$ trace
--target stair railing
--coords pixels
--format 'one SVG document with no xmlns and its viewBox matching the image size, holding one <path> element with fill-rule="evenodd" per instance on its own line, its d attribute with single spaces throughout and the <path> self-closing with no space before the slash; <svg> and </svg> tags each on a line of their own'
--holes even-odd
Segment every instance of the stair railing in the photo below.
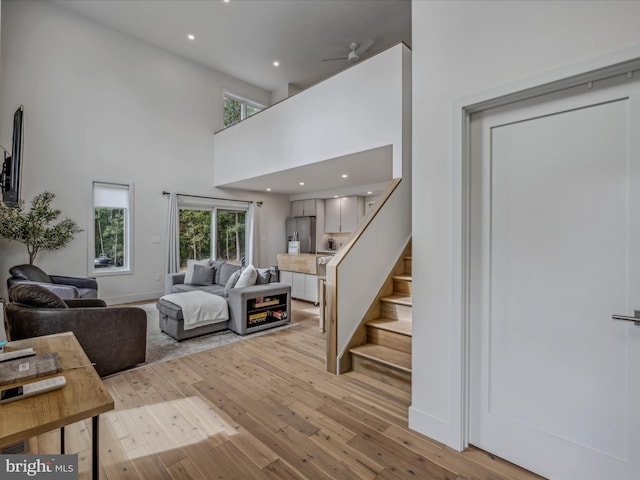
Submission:
<svg viewBox="0 0 640 480">
<path fill-rule="evenodd" d="M 409 181 L 403 182 L 401 178 L 393 180 L 371 210 L 360 223 L 351 238 L 334 256 L 326 266 L 326 311 L 327 321 L 326 370 L 337 374 L 341 373 L 340 359 L 345 353 L 349 342 L 388 275 L 411 236 L 411 185 Z"/>
</svg>

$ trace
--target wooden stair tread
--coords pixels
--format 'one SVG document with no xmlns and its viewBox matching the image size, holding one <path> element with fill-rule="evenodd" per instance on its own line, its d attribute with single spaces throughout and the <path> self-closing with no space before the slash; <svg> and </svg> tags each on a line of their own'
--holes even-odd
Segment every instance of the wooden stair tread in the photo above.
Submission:
<svg viewBox="0 0 640 480">
<path fill-rule="evenodd" d="M 373 327 L 408 336 L 412 336 L 412 321 L 389 319 L 391 318 L 379 318 L 374 320 L 367 322 L 367 326 Z"/>
<path fill-rule="evenodd" d="M 412 277 L 413 276 L 404 274 L 405 275 L 396 275 L 392 277 L 395 280 L 399 280 L 412 282 Z"/>
<path fill-rule="evenodd" d="M 412 299 L 411 295 L 401 294 L 395 294 L 384 297 L 380 298 L 380 301 L 391 303 L 394 303 L 407 306 L 412 306 Z"/>
<path fill-rule="evenodd" d="M 389 367 L 395 368 L 404 372 L 411 373 L 411 354 L 402 352 L 383 346 L 372 344 L 364 344 L 350 349 L 350 353 L 378 362 Z"/>
</svg>

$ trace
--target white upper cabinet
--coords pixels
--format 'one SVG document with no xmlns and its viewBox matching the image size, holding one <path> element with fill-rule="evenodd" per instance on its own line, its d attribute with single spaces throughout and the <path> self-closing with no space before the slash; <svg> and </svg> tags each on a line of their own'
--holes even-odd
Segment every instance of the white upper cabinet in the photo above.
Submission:
<svg viewBox="0 0 640 480">
<path fill-rule="evenodd" d="M 341 210 L 340 205 L 341 203 L 339 198 L 334 198 L 330 199 L 325 199 L 325 233 L 336 233 L 341 232 L 341 223 L 340 212 Z"/>
<path fill-rule="evenodd" d="M 291 202 L 291 217 L 310 216 L 316 216 L 316 212 L 317 210 L 316 205 L 317 199 L 308 199 L 304 200 L 297 200 Z"/>
<path fill-rule="evenodd" d="M 364 215 L 364 198 L 356 196 L 350 196 L 348 197 L 335 198 L 325 200 L 325 233 L 349 233 L 353 232 Z"/>
<path fill-rule="evenodd" d="M 307 200 L 303 200 L 303 215 L 306 216 L 315 216 L 316 214 L 316 199 L 305 199 Z"/>
</svg>

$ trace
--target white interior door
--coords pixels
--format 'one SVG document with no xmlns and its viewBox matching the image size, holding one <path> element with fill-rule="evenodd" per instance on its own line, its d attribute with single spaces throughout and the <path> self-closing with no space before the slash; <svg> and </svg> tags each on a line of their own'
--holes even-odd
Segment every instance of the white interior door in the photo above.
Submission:
<svg viewBox="0 0 640 480">
<path fill-rule="evenodd" d="M 612 314 L 632 315 L 640 305 L 640 81 L 624 77 L 597 83 L 475 114 L 471 122 L 471 350 L 469 439 L 472 444 L 552 479 L 640 479 L 640 325 L 612 319 Z"/>
</svg>

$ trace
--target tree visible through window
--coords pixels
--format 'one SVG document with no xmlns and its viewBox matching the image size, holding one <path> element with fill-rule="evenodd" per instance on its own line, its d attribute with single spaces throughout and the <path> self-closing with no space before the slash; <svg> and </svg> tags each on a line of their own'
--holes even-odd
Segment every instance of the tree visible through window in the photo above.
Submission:
<svg viewBox="0 0 640 480">
<path fill-rule="evenodd" d="M 96 268 L 115 267 L 124 267 L 124 238 L 125 228 L 124 224 L 125 210 L 116 208 L 97 208 L 94 210 L 95 228 L 95 256 L 94 265 Z"/>
<path fill-rule="evenodd" d="M 262 110 L 265 107 L 249 101 L 229 94 L 225 94 L 224 99 L 224 117 L 223 119 L 225 128 L 249 117 Z"/>
<path fill-rule="evenodd" d="M 180 236 L 179 240 L 180 250 L 180 264 L 181 268 L 186 268 L 187 263 L 187 259 L 195 259 L 199 260 L 211 257 L 212 233 L 212 212 L 208 210 L 179 209 L 179 224 Z"/>
<path fill-rule="evenodd" d="M 217 259 L 240 265 L 244 264 L 245 256 L 245 211 L 217 210 L 217 220 L 216 257 Z"/>
<path fill-rule="evenodd" d="M 226 210 L 218 208 L 208 209 L 195 209 L 181 208 L 179 214 L 179 225 L 180 265 L 182 269 L 186 268 L 187 259 L 200 259 L 211 258 L 239 265 L 244 264 L 245 256 L 245 242 L 246 212 L 239 210 Z"/>
<path fill-rule="evenodd" d="M 93 187 L 93 209 L 94 213 L 93 246 L 93 268 L 104 271 L 113 270 L 128 270 L 130 265 L 129 252 L 130 194 L 130 185 L 94 182 Z"/>
</svg>

